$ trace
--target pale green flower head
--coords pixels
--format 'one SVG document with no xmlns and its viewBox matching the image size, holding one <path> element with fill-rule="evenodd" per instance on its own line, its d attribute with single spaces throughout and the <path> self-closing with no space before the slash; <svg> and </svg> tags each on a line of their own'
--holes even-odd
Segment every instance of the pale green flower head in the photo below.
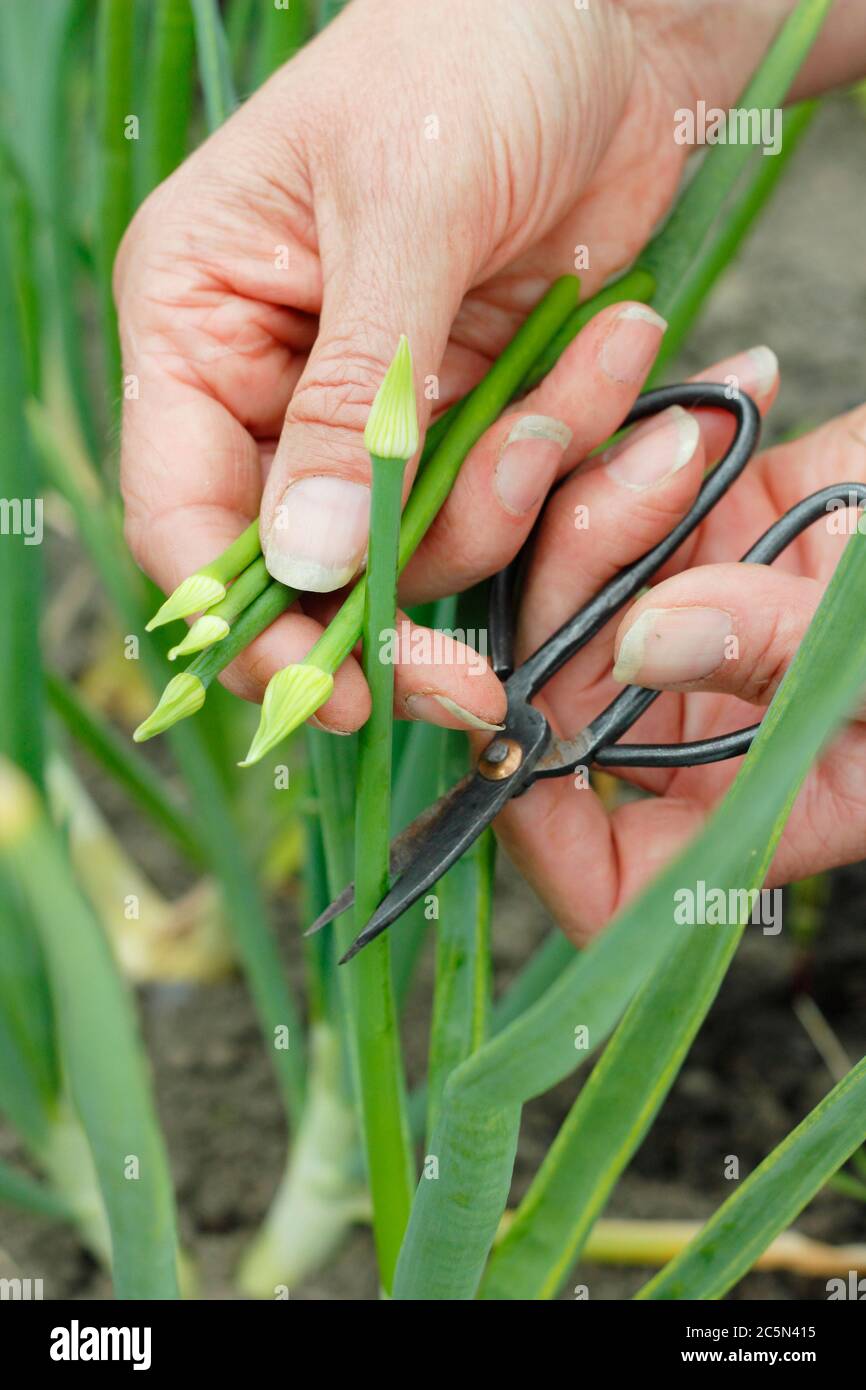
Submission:
<svg viewBox="0 0 866 1390">
<path fill-rule="evenodd" d="M 417 414 L 414 390 L 412 357 L 406 335 L 401 335 L 396 352 L 373 402 L 364 433 L 364 442 L 369 453 L 379 458 L 406 462 L 417 452 L 419 442 Z"/>
<path fill-rule="evenodd" d="M 269 750 L 303 724 L 331 695 L 334 684 L 334 676 L 314 665 L 302 663 L 288 666 L 278 671 L 269 681 L 263 701 L 260 723 L 246 757 L 238 766 L 245 767 L 258 762 Z"/>
<path fill-rule="evenodd" d="M 164 731 L 180 720 L 193 714 L 204 704 L 206 693 L 203 683 L 195 675 L 183 671 L 173 678 L 165 688 L 156 707 L 133 733 L 134 742 L 142 742 Z"/>
<path fill-rule="evenodd" d="M 179 656 L 188 655 L 202 650 L 216 642 L 224 640 L 230 631 L 230 625 L 222 617 L 205 613 L 194 623 L 180 643 L 168 651 L 168 659 L 173 661 Z"/>
<path fill-rule="evenodd" d="M 166 600 L 154 616 L 146 625 L 146 630 L 150 631 L 169 622 L 186 617 L 206 609 L 221 601 L 226 595 L 225 585 L 218 580 L 204 573 L 195 573 L 180 584 Z"/>
</svg>

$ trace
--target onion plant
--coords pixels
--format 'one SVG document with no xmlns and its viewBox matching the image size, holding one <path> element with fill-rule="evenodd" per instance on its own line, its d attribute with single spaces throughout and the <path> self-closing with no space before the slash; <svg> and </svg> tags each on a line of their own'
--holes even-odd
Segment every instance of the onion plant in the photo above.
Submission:
<svg viewBox="0 0 866 1390">
<path fill-rule="evenodd" d="M 126 974 L 150 980 L 180 977 L 155 951 L 140 972 L 118 938 L 100 872 L 138 881 L 140 837 L 153 833 L 202 890 L 195 989 L 235 960 L 253 999 L 290 1133 L 283 1174 L 238 1270 L 239 1288 L 257 1298 L 296 1287 L 332 1257 L 352 1224 L 371 1221 L 381 1290 L 393 1298 L 552 1299 L 580 1256 L 662 1265 L 640 1298 L 719 1298 L 764 1257 L 815 1270 L 828 1258 L 787 1231 L 805 1205 L 831 1180 L 861 1196 L 862 1179 L 839 1171 L 866 1138 L 864 1062 L 856 1063 L 705 1224 L 604 1222 L 605 1205 L 664 1101 L 734 957 L 744 923 L 677 939 L 670 912 L 671 889 L 703 879 L 739 887 L 760 886 L 801 781 L 866 681 L 866 642 L 859 619 L 866 576 L 866 537 L 855 535 L 731 790 L 704 831 L 583 954 L 553 932 L 500 997 L 493 999 L 494 841 L 487 833 L 437 886 L 435 920 L 418 904 L 396 930 L 341 966 L 349 944 L 388 886 L 388 842 L 469 764 L 462 736 L 425 725 L 392 726 L 393 668 L 379 660 L 379 635 L 394 624 L 396 580 L 443 504 L 470 449 L 513 399 L 541 379 L 592 314 L 621 298 L 648 301 L 669 319 L 661 372 L 766 203 L 814 112 L 812 103 L 786 113 L 784 155 L 768 161 L 737 145 L 712 147 L 664 226 L 625 272 L 583 304 L 575 276 L 557 279 L 478 386 L 429 428 L 416 479 L 401 513 L 405 463 L 418 451 L 411 355 L 402 340 L 368 419 L 372 506 L 368 569 L 306 658 L 272 678 L 259 719 L 220 689 L 218 675 L 299 597 L 266 573 L 256 522 L 163 600 L 131 565 L 119 529 L 112 412 L 122 385 L 110 284 L 112 258 L 136 202 L 254 87 L 341 7 L 337 3 L 165 0 L 138 9 L 124 0 L 52 0 L 51 6 L 0 5 L 0 72 L 9 101 L 0 118 L 0 494 L 49 497 L 51 523 L 76 535 L 105 643 L 135 647 L 124 681 L 125 704 L 142 712 L 118 723 L 76 679 L 90 659 L 41 649 L 35 614 L 54 612 L 38 548 L 0 536 L 0 1107 L 18 1137 L 24 1164 L 0 1164 L 0 1200 L 72 1226 L 111 1272 L 118 1297 L 175 1298 L 182 1282 L 171 1177 Z M 574 1020 L 584 1023 L 600 1054 L 516 1209 L 506 1210 L 524 1104 L 575 1073 Z M 69 769 L 70 748 L 113 782 L 135 811 L 136 836 L 127 844 L 103 821 L 104 848 L 85 865 L 76 853 L 75 804 L 86 800 Z M 830 0 L 800 0 L 741 99 L 749 106 L 779 106 L 819 30 Z M 330 696 L 336 672 L 360 639 L 373 712 L 359 735 L 338 740 L 309 725 L 295 747 L 285 741 Z M 428 942 L 436 960 L 426 1075 L 407 1093 L 402 1055 L 406 1002 Z M 302 907 L 276 941 L 269 894 L 274 868 L 302 858 Z M 481 591 L 412 614 L 434 628 L 483 627 Z M 300 932 L 353 877 L 357 905 L 307 941 Z M 81 316 L 99 322 L 106 372 L 95 382 Z M 275 748 L 291 762 L 292 793 L 277 790 L 261 762 Z M 303 1008 L 287 985 L 286 954 L 304 977 Z M 59 194 L 63 166 L 79 174 L 73 199 Z M 166 757 L 136 746 L 165 731 Z M 141 117 L 142 141 L 127 139 L 128 116 Z"/>
<path fill-rule="evenodd" d="M 404 336 L 373 403 L 364 436 L 372 467 L 371 523 L 363 622 L 363 667 L 372 698 L 372 711 L 360 734 L 355 832 L 355 930 L 360 931 L 389 887 L 390 819 L 394 666 L 382 659 L 382 640 L 395 626 L 398 553 L 404 469 L 419 447 L 411 354 Z M 414 1178 L 392 981 L 389 939 L 383 938 L 358 962 L 352 973 L 352 1022 L 366 1161 L 372 1204 L 374 1232 L 382 1286 L 389 1292 L 411 1205 Z"/>
</svg>

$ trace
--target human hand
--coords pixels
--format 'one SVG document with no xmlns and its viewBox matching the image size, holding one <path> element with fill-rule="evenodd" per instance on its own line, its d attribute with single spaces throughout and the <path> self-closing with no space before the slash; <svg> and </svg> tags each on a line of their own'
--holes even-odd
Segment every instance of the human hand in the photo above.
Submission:
<svg viewBox="0 0 866 1390">
<path fill-rule="evenodd" d="M 686 152 L 670 138 L 672 110 L 700 96 L 723 105 L 735 97 L 789 6 L 775 0 L 759 16 L 738 5 L 725 11 L 726 61 L 706 38 L 715 14 L 675 0 L 655 5 L 594 3 L 585 11 L 564 0 L 529 6 L 522 0 L 442 0 L 434 12 L 421 0 L 355 0 L 339 20 L 270 81 L 146 201 L 117 257 L 116 290 L 126 371 L 139 377 L 138 398 L 124 402 L 122 477 L 130 545 L 142 565 L 166 590 L 221 551 L 258 511 L 271 573 L 299 588 L 327 592 L 347 582 L 364 561 L 370 476 L 361 434 L 368 409 L 401 330 L 413 343 L 418 383 L 437 378 L 441 409 L 474 385 L 552 280 L 571 266 L 577 241 L 592 248 L 586 291 L 631 259 L 671 200 Z M 522 542 L 546 490 L 627 408 L 660 336 L 661 326 L 635 312 L 607 317 L 523 409 L 554 421 L 510 462 L 520 517 L 494 486 L 493 451 L 503 443 L 505 426 L 494 427 L 463 470 L 478 483 L 445 508 L 403 580 L 402 600 L 451 592 L 499 568 Z M 499 718 L 504 697 L 492 674 L 466 684 L 466 667 L 452 661 L 446 670 L 417 665 L 397 672 L 397 711 L 449 725 Z M 225 675 L 232 690 L 257 700 L 275 669 L 300 658 L 315 641 L 334 604 L 306 599 L 261 636 Z M 367 693 L 358 665 L 348 660 L 319 719 L 329 728 L 356 729 L 368 713 Z M 618 364 L 597 403 L 603 329 L 619 335 Z"/>
<path fill-rule="evenodd" d="M 622 682 L 672 692 L 652 705 L 623 742 L 675 742 L 713 737 L 753 723 L 771 698 L 798 647 L 849 536 L 857 512 L 832 512 L 797 539 L 773 566 L 736 564 L 737 558 L 794 503 L 829 483 L 866 481 L 866 406 L 796 441 L 759 454 L 661 574 L 661 580 L 604 631 L 547 685 L 537 701 L 558 733 L 571 738 L 615 696 Z M 695 768 L 622 771 L 615 774 L 655 795 L 625 802 L 609 812 L 593 790 L 577 789 L 571 777 L 540 782 L 506 808 L 495 826 L 508 851 L 574 942 L 582 945 L 691 839 L 734 779 L 740 759 Z M 716 413 L 701 411 L 700 443 L 687 463 L 630 497 L 609 476 L 626 468 L 652 470 L 660 450 L 661 416 L 643 425 L 643 436 L 606 466 L 594 459 L 553 497 L 542 525 L 521 608 L 518 660 L 537 647 L 618 568 L 656 544 L 688 509 L 699 487 L 704 457 L 718 457 L 731 431 Z M 849 724 L 812 769 L 793 808 L 772 866 L 767 886 L 782 884 L 860 857 L 866 831 L 866 729 L 861 714 Z M 590 506 L 590 530 L 574 531 L 574 506 Z M 765 411 L 777 388 L 768 368 L 759 402 Z M 730 362 L 701 375 L 720 381 L 739 370 Z"/>
</svg>

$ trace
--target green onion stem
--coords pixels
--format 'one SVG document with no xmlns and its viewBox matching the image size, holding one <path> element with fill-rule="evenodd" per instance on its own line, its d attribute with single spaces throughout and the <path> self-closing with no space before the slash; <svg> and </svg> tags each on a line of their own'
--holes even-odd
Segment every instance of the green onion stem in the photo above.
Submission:
<svg viewBox="0 0 866 1390">
<path fill-rule="evenodd" d="M 395 625 L 396 585 L 404 463 L 372 456 L 371 530 L 364 612 L 363 668 L 372 696 L 372 713 L 359 735 L 359 771 L 355 828 L 355 930 L 359 932 L 389 889 L 389 854 L 394 666 L 380 659 L 381 634 Z M 391 976 L 390 939 L 385 933 L 356 959 L 353 969 L 363 1130 L 373 1208 L 373 1228 L 383 1288 L 390 1292 L 399 1249 L 408 1220 L 414 1186 L 408 1122 Z"/>
<path fill-rule="evenodd" d="M 229 48 L 220 12 L 216 0 L 190 0 L 194 17 L 199 73 L 204 94 L 208 128 L 213 131 L 226 121 L 237 105 Z"/>
<path fill-rule="evenodd" d="M 275 581 L 271 581 L 266 588 L 243 612 L 234 623 L 228 636 L 214 648 L 203 653 L 190 664 L 187 671 L 197 677 L 206 687 L 259 635 L 296 599 L 297 592 Z"/>
<path fill-rule="evenodd" d="M 259 555 L 237 578 L 228 591 L 225 599 L 209 610 L 212 615 L 220 617 L 230 624 L 234 622 L 252 601 L 260 595 L 272 582 L 271 577 L 267 570 L 263 556 Z"/>
<path fill-rule="evenodd" d="M 778 155 L 772 158 L 755 155 L 756 166 L 744 189 L 737 185 L 732 202 L 690 265 L 688 271 L 665 295 L 652 297 L 653 306 L 669 323 L 650 377 L 650 386 L 656 382 L 679 350 L 699 311 L 719 276 L 733 259 L 764 206 L 773 193 L 817 110 L 817 102 L 804 102 L 784 112 L 784 144 Z"/>
<path fill-rule="evenodd" d="M 640 255 L 639 266 L 651 272 L 657 281 L 654 304 L 664 315 L 667 301 L 676 296 L 728 196 L 753 154 L 753 146 L 744 142 L 733 141 L 713 146 L 679 198 L 668 220 Z M 820 30 L 833 0 L 799 0 L 780 30 L 757 71 L 739 99 L 738 106 L 746 110 L 771 109 L 782 105 L 792 83 Z"/>
<path fill-rule="evenodd" d="M 256 11 L 256 0 L 228 0 L 225 10 L 225 18 L 224 25 L 233 74 L 237 85 L 243 93 L 244 87 L 243 78 L 252 31 L 256 26 L 255 22 L 258 18 Z"/>
<path fill-rule="evenodd" d="M 254 560 L 260 551 L 258 518 L 256 519 L 211 563 L 201 568 L 197 573 L 217 579 L 223 583 L 227 583 L 233 579 Z"/>
<path fill-rule="evenodd" d="M 147 625 L 148 631 L 198 611 L 209 609 L 226 597 L 226 586 L 251 564 L 260 555 L 259 523 L 257 518 L 215 559 L 186 578 L 171 593 Z"/>
<path fill-rule="evenodd" d="M 96 253 L 102 314 L 106 375 L 111 403 L 119 401 L 121 386 L 120 352 L 112 287 L 112 273 L 114 257 L 133 210 L 133 153 L 136 143 L 127 137 L 126 122 L 136 109 L 132 99 L 135 7 L 126 0 L 100 0 L 97 25 L 97 77 L 95 85 L 98 104 L 97 120 L 99 151 L 96 225 L 98 234 Z"/>
<path fill-rule="evenodd" d="M 148 190 L 161 182 L 181 163 L 186 153 L 186 145 L 192 105 L 195 46 L 192 12 L 188 0 L 156 0 L 152 24 L 152 42 L 148 78 L 149 129 L 145 131 L 146 147 L 146 183 Z"/>
<path fill-rule="evenodd" d="M 310 37 L 313 27 L 311 0 L 292 0 L 288 6 L 278 8 L 271 0 L 262 16 L 255 55 L 253 78 L 253 86 L 259 86 L 279 67 L 293 56 Z"/>
</svg>

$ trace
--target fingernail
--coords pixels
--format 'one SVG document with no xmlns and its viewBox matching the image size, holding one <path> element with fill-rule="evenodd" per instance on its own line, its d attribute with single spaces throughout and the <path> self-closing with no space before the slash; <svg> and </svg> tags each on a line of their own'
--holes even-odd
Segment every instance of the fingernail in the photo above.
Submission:
<svg viewBox="0 0 866 1390">
<path fill-rule="evenodd" d="M 572 431 L 563 423 L 553 418 L 540 415 L 530 415 L 522 418 L 514 426 L 505 440 L 494 474 L 494 487 L 501 503 L 511 514 L 522 515 L 527 513 L 541 500 L 555 476 L 563 454 L 572 437 Z"/>
<path fill-rule="evenodd" d="M 670 476 L 681 468 L 694 456 L 700 437 L 700 429 L 696 418 L 679 406 L 672 406 L 653 419 L 643 422 L 627 437 L 603 454 L 603 462 L 609 475 L 619 483 L 636 490 L 644 489 Z"/>
<path fill-rule="evenodd" d="M 492 732 L 500 732 L 505 725 L 488 721 L 461 706 L 447 696 L 440 694 L 425 693 L 407 696 L 404 703 L 407 711 L 413 719 L 439 725 L 443 725 L 442 711 L 460 721 L 467 728 Z"/>
<path fill-rule="evenodd" d="M 778 357 L 766 344 L 753 347 L 731 359 L 725 366 L 725 378 L 735 378 L 738 388 L 753 396 L 762 397 L 772 389 L 779 371 Z"/>
<path fill-rule="evenodd" d="M 632 384 L 642 382 L 647 371 L 657 354 L 662 337 L 668 326 L 666 321 L 646 305 L 632 304 L 621 311 L 609 329 L 601 350 L 600 364 L 606 375 L 618 382 Z"/>
<path fill-rule="evenodd" d="M 728 643 L 733 627 L 731 615 L 725 611 L 712 608 L 646 609 L 627 631 L 621 642 L 613 672 L 615 680 L 656 688 L 698 681 L 715 671 L 728 654 Z"/>
<path fill-rule="evenodd" d="M 326 733 L 341 737 L 350 737 L 355 730 L 345 730 L 324 724 L 316 715 L 312 715 L 308 722 L 316 728 Z"/>
<path fill-rule="evenodd" d="M 300 591 L 330 592 L 347 583 L 356 573 L 363 559 L 368 539 L 370 492 L 367 486 L 335 476 L 309 476 L 296 481 L 286 491 L 277 509 L 265 545 L 265 560 L 269 573 L 277 580 Z"/>
</svg>

